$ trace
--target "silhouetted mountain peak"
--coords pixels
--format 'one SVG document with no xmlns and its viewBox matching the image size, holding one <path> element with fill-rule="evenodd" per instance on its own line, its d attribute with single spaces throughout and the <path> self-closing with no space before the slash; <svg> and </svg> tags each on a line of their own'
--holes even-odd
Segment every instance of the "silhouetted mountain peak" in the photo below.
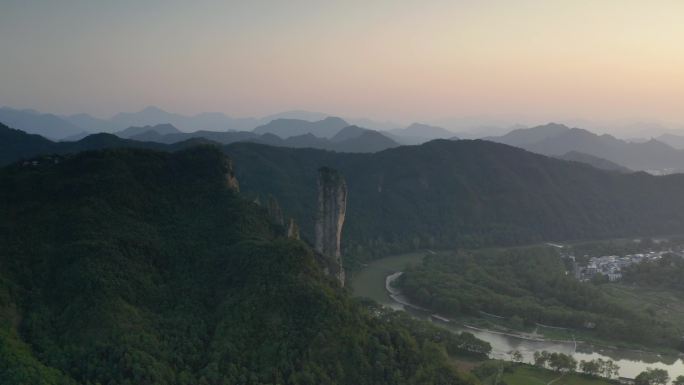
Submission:
<svg viewBox="0 0 684 385">
<path fill-rule="evenodd" d="M 336 134 L 331 139 L 332 141 L 337 142 L 341 141 L 346 140 L 360 136 L 369 130 L 355 125 L 351 125 L 343 128 Z"/>
<path fill-rule="evenodd" d="M 150 105 L 151 106 L 147 106 L 140 111 L 142 113 L 158 113 L 163 114 L 168 113 L 167 111 L 163 110 L 160 108 L 159 107 Z"/>
<path fill-rule="evenodd" d="M 343 119 L 339 117 L 327 117 L 319 122 L 327 124 L 348 125 L 348 123 Z"/>
<path fill-rule="evenodd" d="M 329 117 L 322 120 L 312 122 L 299 119 L 276 119 L 268 123 L 255 128 L 254 132 L 258 134 L 271 133 L 277 135 L 282 138 L 288 138 L 293 136 L 297 136 L 309 133 L 321 138 L 331 138 L 349 124 L 342 119 L 334 117 Z"/>
<path fill-rule="evenodd" d="M 432 139 L 442 139 L 454 137 L 454 133 L 453 132 L 441 127 L 415 122 L 405 128 L 390 130 L 389 133 L 395 137 L 392 138 L 405 144 L 419 144 Z"/>
<path fill-rule="evenodd" d="M 539 126 L 537 128 L 550 130 L 559 131 L 571 129 L 571 128 L 565 125 L 565 124 L 553 122 L 552 122 L 547 123 L 547 124 Z"/>
<path fill-rule="evenodd" d="M 121 131 L 116 133 L 117 136 L 124 138 L 130 138 L 152 131 L 160 135 L 176 134 L 181 133 L 176 127 L 168 123 L 152 125 L 143 126 L 139 127 L 133 126 Z"/>
<path fill-rule="evenodd" d="M 549 138 L 570 132 L 573 130 L 562 124 L 554 123 L 549 123 L 544 125 L 528 128 L 521 128 L 513 130 L 502 136 L 494 137 L 488 137 L 483 139 L 519 147 L 523 147 L 538 143 Z"/>
<path fill-rule="evenodd" d="M 489 140 L 523 148 L 533 152 L 556 157 L 563 157 L 569 153 L 575 152 L 599 158 L 633 170 L 648 170 L 654 173 L 669 173 L 684 170 L 684 153 L 663 142 L 653 139 L 643 142 L 628 142 L 608 134 L 598 135 L 590 131 L 580 128 L 569 128 L 563 124 L 552 123 L 546 125 L 525 129 L 514 130 L 502 136 L 487 138 Z M 574 157 L 589 164 L 597 163 L 585 157 Z"/>
</svg>

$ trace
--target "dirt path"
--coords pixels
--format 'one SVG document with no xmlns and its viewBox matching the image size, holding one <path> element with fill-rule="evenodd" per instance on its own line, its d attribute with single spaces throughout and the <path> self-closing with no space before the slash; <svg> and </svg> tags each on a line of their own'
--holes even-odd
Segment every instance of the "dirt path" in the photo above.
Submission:
<svg viewBox="0 0 684 385">
<path fill-rule="evenodd" d="M 565 375 L 563 374 L 560 375 L 560 376 L 548 382 L 546 385 L 550 385 L 559 380 Z"/>
</svg>

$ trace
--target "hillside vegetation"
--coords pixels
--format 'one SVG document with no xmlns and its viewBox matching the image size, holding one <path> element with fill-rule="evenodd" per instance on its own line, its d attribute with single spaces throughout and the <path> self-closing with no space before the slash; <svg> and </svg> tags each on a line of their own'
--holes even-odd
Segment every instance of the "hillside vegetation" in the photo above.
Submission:
<svg viewBox="0 0 684 385">
<path fill-rule="evenodd" d="M 213 146 L 169 153 L 127 149 L 86 152 L 73 156 L 40 158 L 29 164 L 16 164 L 0 170 L 0 384 L 10 384 L 464 384 L 473 382 L 462 378 L 448 363 L 447 353 L 468 350 L 461 338 L 397 314 L 352 301 L 330 278 L 323 275 L 307 244 L 283 238 L 283 230 L 269 221 L 264 209 L 232 192 L 225 179 L 230 166 L 223 154 Z"/>
<path fill-rule="evenodd" d="M 340 170 L 347 179 L 349 197 L 343 241 L 348 255 L 381 255 L 423 248 L 477 247 L 496 244 L 526 244 L 549 240 L 594 239 L 676 233 L 684 231 L 684 175 L 657 177 L 644 173 L 622 174 L 600 170 L 586 165 L 549 158 L 505 145 L 484 141 L 459 141 L 437 140 L 418 146 L 405 146 L 372 154 L 339 154 L 325 151 L 278 148 L 243 143 L 226 146 L 225 151 L 236 160 L 236 172 L 246 194 L 265 196 L 271 192 L 277 197 L 286 214 L 297 218 L 305 235 L 310 238 L 316 199 L 314 171 L 324 165 Z"/>
<path fill-rule="evenodd" d="M 342 236 L 344 253 L 351 257 L 367 257 L 427 248 L 476 247 L 495 245 L 528 244 L 541 241 L 609 238 L 684 233 L 684 175 L 656 177 L 642 172 L 625 174 L 600 170 L 587 165 L 550 158 L 505 145 L 479 140 L 436 140 L 417 146 L 404 146 L 370 154 L 337 153 L 323 150 L 282 148 L 250 143 L 235 143 L 221 148 L 236 161 L 236 171 L 246 197 L 253 199 L 275 196 L 287 217 L 294 217 L 299 224 L 305 239 L 313 239 L 313 215 L 316 209 L 316 170 L 326 165 L 345 174 L 349 189 L 348 216 Z M 101 148 L 139 147 L 175 151 L 205 140 L 196 139 L 171 145 L 133 141 L 106 134 L 92 135 L 78 142 L 66 143 L 47 142 L 10 129 L 2 131 L 12 134 L 12 143 L 2 147 L 5 162 L 47 153 L 62 154 Z"/>
<path fill-rule="evenodd" d="M 680 336 L 683 332 L 679 315 L 661 313 L 651 306 L 647 307 L 639 297 L 628 302 L 624 297 L 629 294 L 591 283 L 578 281 L 568 272 L 570 268 L 554 249 L 549 247 L 527 247 L 521 248 L 462 251 L 449 255 L 430 255 L 425 257 L 422 264 L 406 270 L 398 281 L 399 286 L 407 296 L 420 305 L 450 316 L 480 316 L 482 311 L 503 318 L 515 328 L 531 330 L 539 324 L 572 329 L 572 333 L 595 337 L 627 346 L 631 343 L 660 348 L 684 349 Z M 671 306 L 682 306 L 680 301 Z"/>
</svg>

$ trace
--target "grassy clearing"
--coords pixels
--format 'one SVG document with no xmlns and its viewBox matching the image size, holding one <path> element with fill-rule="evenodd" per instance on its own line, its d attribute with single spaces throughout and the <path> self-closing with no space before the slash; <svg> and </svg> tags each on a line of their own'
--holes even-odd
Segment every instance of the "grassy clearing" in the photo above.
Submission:
<svg viewBox="0 0 684 385">
<path fill-rule="evenodd" d="M 684 293 L 659 289 L 655 289 L 619 284 L 608 284 L 602 286 L 603 292 L 617 302 L 623 305 L 639 311 L 643 311 L 654 315 L 660 318 L 671 320 L 679 324 L 684 324 Z"/>
<path fill-rule="evenodd" d="M 611 385 L 616 383 L 608 380 L 595 378 L 575 373 L 560 375 L 562 374 L 549 370 L 526 365 L 522 365 L 515 368 L 512 373 L 504 373 L 503 380 L 507 385 L 545 385 L 552 381 L 554 385 Z"/>
</svg>

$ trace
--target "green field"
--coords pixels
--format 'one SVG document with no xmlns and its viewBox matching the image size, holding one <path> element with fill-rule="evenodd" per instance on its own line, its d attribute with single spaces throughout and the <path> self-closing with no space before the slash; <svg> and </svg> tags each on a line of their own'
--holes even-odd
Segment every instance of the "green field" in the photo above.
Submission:
<svg viewBox="0 0 684 385">
<path fill-rule="evenodd" d="M 684 324 L 684 294 L 673 290 L 649 288 L 641 286 L 630 286 L 622 284 L 607 284 L 601 286 L 604 293 L 610 297 L 616 302 L 633 309 L 655 314 L 657 317 L 670 320 L 680 325 Z"/>
<path fill-rule="evenodd" d="M 503 382 L 508 385 L 544 385 L 548 384 L 552 381 L 552 385 L 610 385 L 615 383 L 611 381 L 594 378 L 575 373 L 571 374 L 560 374 L 550 370 L 538 368 L 531 366 L 526 365 L 517 367 L 512 373 L 504 373 L 503 378 Z"/>
<path fill-rule="evenodd" d="M 634 286 L 618 283 L 612 283 L 598 286 L 602 293 L 614 303 L 641 313 L 646 313 L 671 322 L 676 325 L 684 325 L 684 294 L 673 290 L 649 288 L 641 286 Z M 624 341 L 614 341 L 598 338 L 594 333 L 580 330 L 562 330 L 539 327 L 537 332 L 550 339 L 569 340 L 573 338 L 598 345 L 609 346 L 617 346 L 623 348 L 644 349 L 644 347 L 637 344 L 631 344 Z M 645 349 L 665 353 L 676 353 L 671 349 L 655 346 L 650 346 Z"/>
</svg>

